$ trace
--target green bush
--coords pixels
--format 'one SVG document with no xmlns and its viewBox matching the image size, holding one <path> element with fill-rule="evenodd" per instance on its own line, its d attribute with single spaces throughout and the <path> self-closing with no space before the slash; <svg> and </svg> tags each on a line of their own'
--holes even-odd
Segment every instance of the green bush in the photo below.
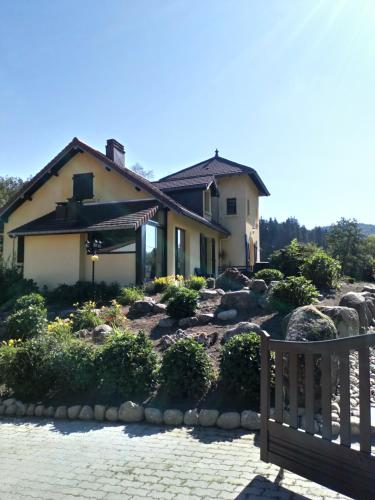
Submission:
<svg viewBox="0 0 375 500">
<path fill-rule="evenodd" d="M 98 376 L 100 385 L 104 392 L 109 395 L 117 394 L 125 398 L 146 396 L 154 389 L 157 379 L 158 363 L 158 359 L 153 347 L 152 341 L 146 337 L 143 331 L 136 334 L 127 331 L 123 332 L 118 331 L 108 337 L 105 343 L 98 353 L 96 363 Z"/>
<path fill-rule="evenodd" d="M 168 301 L 166 310 L 167 314 L 173 318 L 182 318 L 192 316 L 195 314 L 198 304 L 198 298 L 199 296 L 197 291 L 188 289 L 181 286 Z"/>
<path fill-rule="evenodd" d="M 23 278 L 21 270 L 15 267 L 8 266 L 0 261 L 0 305 L 7 307 L 11 306 L 18 297 L 38 291 L 38 288 L 36 284 L 33 280 L 28 280 Z"/>
<path fill-rule="evenodd" d="M 120 294 L 118 295 L 117 300 L 120 304 L 124 306 L 133 304 L 135 301 L 140 300 L 144 298 L 144 294 L 142 290 L 138 288 L 134 287 L 125 287 L 120 290 Z"/>
<path fill-rule="evenodd" d="M 47 311 L 45 307 L 45 302 L 43 297 L 37 293 L 33 293 L 19 298 L 15 303 L 13 311 L 7 318 L 6 323 L 7 337 L 15 339 L 24 339 L 36 336 L 37 335 L 46 331 L 47 325 Z"/>
<path fill-rule="evenodd" d="M 330 256 L 323 251 L 318 251 L 309 258 L 303 264 L 301 269 L 303 276 L 312 281 L 315 286 L 319 288 L 333 288 L 337 287 L 341 272 L 341 266 L 339 261 Z"/>
<path fill-rule="evenodd" d="M 222 349 L 220 363 L 220 379 L 222 384 L 228 393 L 239 395 L 249 398 L 254 405 L 259 404 L 260 390 L 260 336 L 253 332 L 244 334 L 236 335 L 227 342 Z"/>
<path fill-rule="evenodd" d="M 294 309 L 294 308 L 314 303 L 318 296 L 318 291 L 311 281 L 302 276 L 297 277 L 293 276 L 285 279 L 276 284 L 272 289 L 270 295 L 269 300 L 272 307 L 281 312 L 288 312 Z"/>
<path fill-rule="evenodd" d="M 256 279 L 260 279 L 264 280 L 268 285 L 271 281 L 279 281 L 283 279 L 284 277 L 283 273 L 277 269 L 273 269 L 272 268 L 268 269 L 263 269 L 254 274 Z"/>
<path fill-rule="evenodd" d="M 185 283 L 186 288 L 198 291 L 202 289 L 206 284 L 206 280 L 204 277 L 198 276 L 190 276 L 190 277 Z"/>
<path fill-rule="evenodd" d="M 271 267 L 279 270 L 286 276 L 295 276 L 300 275 L 302 264 L 319 249 L 313 244 L 307 244 L 299 243 L 295 238 L 291 243 L 284 248 L 276 251 L 272 253 L 269 260 Z"/>
<path fill-rule="evenodd" d="M 161 369 L 161 377 L 162 383 L 166 390 L 171 396 L 190 397 L 200 397 L 208 391 L 214 379 L 214 370 L 210 359 L 204 347 L 193 339 L 186 338 L 178 341 L 165 352 L 162 362 Z"/>
<path fill-rule="evenodd" d="M 28 398 L 43 398 L 53 395 L 57 392 L 66 392 L 73 393 L 82 391 L 95 385 L 95 376 L 94 353 L 92 347 L 82 341 L 71 339 L 63 339 L 47 334 L 19 343 L 10 342 L 3 344 L 0 348 L 0 383 L 15 392 L 16 396 Z"/>
<path fill-rule="evenodd" d="M 164 292 L 160 300 L 163 303 L 165 303 L 169 301 L 175 294 L 181 288 L 175 285 L 169 285 L 165 291 Z"/>
<path fill-rule="evenodd" d="M 83 329 L 90 329 L 95 327 L 101 324 L 102 322 L 99 316 L 96 311 L 96 303 L 92 301 L 89 301 L 82 304 L 81 306 L 77 308 L 75 312 L 71 314 L 72 323 L 72 327 L 73 333 Z"/>
<path fill-rule="evenodd" d="M 94 300 L 99 304 L 104 304 L 117 297 L 120 293 L 120 286 L 116 283 L 106 284 L 105 282 L 95 283 L 94 286 L 91 282 L 79 281 L 72 285 L 61 284 L 54 290 L 47 292 L 47 298 L 49 303 L 68 305 L 72 305 L 76 303 L 81 303 Z"/>
</svg>

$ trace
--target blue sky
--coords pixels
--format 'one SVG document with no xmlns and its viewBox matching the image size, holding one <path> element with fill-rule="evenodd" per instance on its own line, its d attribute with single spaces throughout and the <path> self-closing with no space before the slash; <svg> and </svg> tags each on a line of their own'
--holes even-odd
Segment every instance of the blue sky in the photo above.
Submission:
<svg viewBox="0 0 375 500">
<path fill-rule="evenodd" d="M 361 222 L 374 223 L 375 147 L 375 0 L 204 0 L 147 0 L 129 1 L 70 0 L 48 1 L 1 0 L 0 12 L 0 175 L 30 176 L 35 173 L 75 136 L 104 151 L 106 138 L 114 137 L 125 145 L 127 166 L 137 162 L 154 171 L 157 178 L 211 156 L 217 146 L 222 156 L 255 167 L 273 195 L 261 201 L 261 215 L 283 219 L 293 215 L 309 227 L 329 224 L 342 216 L 355 217 Z"/>
</svg>

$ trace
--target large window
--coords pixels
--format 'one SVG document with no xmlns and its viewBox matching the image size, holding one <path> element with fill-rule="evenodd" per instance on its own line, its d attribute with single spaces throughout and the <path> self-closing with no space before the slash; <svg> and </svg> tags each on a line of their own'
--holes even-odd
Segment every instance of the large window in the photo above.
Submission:
<svg viewBox="0 0 375 500">
<path fill-rule="evenodd" d="M 179 275 L 185 276 L 185 268 L 186 264 L 185 259 L 185 253 L 186 255 L 185 248 L 186 243 L 185 240 L 185 230 L 176 227 L 175 234 L 175 273 Z"/>
<path fill-rule="evenodd" d="M 145 280 L 150 280 L 163 275 L 164 261 L 164 229 L 147 223 L 145 231 Z"/>
<path fill-rule="evenodd" d="M 81 174 L 77 174 L 73 175 L 73 198 L 76 200 L 92 199 L 94 197 L 93 190 L 93 173 L 83 173 Z"/>
<path fill-rule="evenodd" d="M 210 189 L 208 189 L 204 191 L 204 213 L 208 215 L 211 215 L 212 211 L 211 200 L 211 193 Z"/>
<path fill-rule="evenodd" d="M 24 262 L 24 238 L 23 236 L 19 236 L 17 239 L 17 264 L 23 264 Z"/>
<path fill-rule="evenodd" d="M 236 199 L 237 198 L 227 198 L 227 215 L 233 215 L 237 214 Z"/>
</svg>

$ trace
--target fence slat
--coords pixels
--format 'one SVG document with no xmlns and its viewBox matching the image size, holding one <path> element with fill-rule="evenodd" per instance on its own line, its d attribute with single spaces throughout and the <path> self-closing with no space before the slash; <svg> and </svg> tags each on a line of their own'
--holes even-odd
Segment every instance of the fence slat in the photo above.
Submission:
<svg viewBox="0 0 375 500">
<path fill-rule="evenodd" d="M 270 402 L 270 364 L 269 341 L 269 335 L 264 332 L 261 337 L 261 407 L 260 405 L 261 413 L 261 429 L 260 442 L 261 448 L 260 450 L 261 460 L 268 462 L 268 425 Z"/>
<path fill-rule="evenodd" d="M 322 431 L 322 435 L 323 439 L 332 440 L 332 432 L 331 409 L 331 358 L 330 353 L 323 353 L 321 357 L 321 394 L 322 416 L 323 422 Z"/>
<path fill-rule="evenodd" d="M 289 400 L 290 422 L 290 426 L 294 428 L 298 428 L 298 400 L 297 395 L 298 373 L 298 364 L 297 354 L 293 353 L 289 353 Z"/>
<path fill-rule="evenodd" d="M 371 424 L 370 401 L 370 388 L 369 365 L 369 352 L 368 348 L 362 348 L 358 350 L 359 362 L 359 383 L 360 405 L 360 448 L 362 452 L 371 453 Z"/>
<path fill-rule="evenodd" d="M 283 394 L 283 382 L 284 378 L 283 369 L 283 353 L 278 351 L 275 355 L 275 419 L 277 423 L 282 423 L 283 419 L 283 408 L 284 404 L 283 399 L 284 399 Z"/>
<path fill-rule="evenodd" d="M 314 378 L 314 358 L 312 354 L 306 354 L 305 357 L 305 414 L 306 432 L 310 434 L 314 434 L 314 401 L 315 397 Z"/>
<path fill-rule="evenodd" d="M 350 447 L 351 443 L 350 410 L 350 384 L 349 353 L 341 354 L 339 358 L 340 368 L 339 376 L 340 384 L 340 443 L 345 446 Z"/>
</svg>

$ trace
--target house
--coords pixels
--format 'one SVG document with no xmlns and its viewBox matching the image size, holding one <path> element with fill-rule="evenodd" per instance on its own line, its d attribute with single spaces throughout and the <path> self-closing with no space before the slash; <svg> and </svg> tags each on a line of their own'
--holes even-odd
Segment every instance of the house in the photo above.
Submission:
<svg viewBox="0 0 375 500">
<path fill-rule="evenodd" d="M 114 139 L 107 140 L 105 155 L 75 137 L 60 153 L 27 183 L 0 211 L 0 216 L 4 224 L 3 258 L 6 263 L 22 266 L 25 278 L 32 278 L 41 286 L 54 287 L 61 283 L 72 284 L 79 280 L 91 280 L 92 264 L 87 248 L 93 240 L 100 242 L 95 272 L 95 280 L 125 284 L 139 284 L 154 277 L 169 274 L 181 274 L 187 276 L 197 273 L 217 275 L 219 267 L 234 266 L 250 269 L 259 258 L 259 196 L 268 196 L 269 192 L 255 170 L 220 157 L 217 151 L 212 158 L 163 178 L 156 182 L 151 182 L 126 168 L 124 147 Z"/>
</svg>

